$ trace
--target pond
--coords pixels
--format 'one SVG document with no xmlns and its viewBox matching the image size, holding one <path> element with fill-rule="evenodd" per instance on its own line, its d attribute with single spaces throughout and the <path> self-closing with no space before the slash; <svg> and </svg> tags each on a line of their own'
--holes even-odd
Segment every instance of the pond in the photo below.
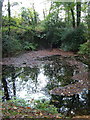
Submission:
<svg viewBox="0 0 90 120">
<path fill-rule="evenodd" d="M 3 65 L 2 82 L 4 94 L 3 98 L 4 100 L 6 99 L 8 100 L 14 97 L 19 98 L 21 98 L 27 101 L 32 99 L 37 100 L 43 99 L 45 100 L 49 100 L 51 105 L 52 104 L 53 104 L 58 108 L 58 112 L 60 112 L 66 115 L 83 114 L 90 114 L 90 91 L 88 88 L 88 86 L 83 87 L 81 91 L 77 93 L 77 92 L 71 95 L 72 94 L 60 94 L 54 94 L 50 92 L 56 88 L 60 88 L 60 90 L 65 89 L 64 87 L 69 85 L 73 85 L 79 82 L 82 83 L 77 79 L 73 79 L 73 75 L 74 76 L 80 73 L 81 75 L 82 70 L 78 69 L 77 65 L 74 64 L 72 65 L 67 62 L 69 58 L 62 57 L 58 55 L 54 55 L 56 56 L 45 57 L 38 60 L 43 61 L 42 63 L 36 66 L 32 67 L 19 67 L 9 66 Z M 88 66 L 82 63 L 83 71 L 87 72 L 88 70 Z"/>
</svg>

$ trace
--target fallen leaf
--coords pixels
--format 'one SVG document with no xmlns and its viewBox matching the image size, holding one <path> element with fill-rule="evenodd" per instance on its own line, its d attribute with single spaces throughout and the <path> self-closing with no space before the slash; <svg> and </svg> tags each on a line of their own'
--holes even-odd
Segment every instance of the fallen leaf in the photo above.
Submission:
<svg viewBox="0 0 90 120">
<path fill-rule="evenodd" d="M 31 107 L 26 107 L 27 109 L 31 109 Z"/>
</svg>

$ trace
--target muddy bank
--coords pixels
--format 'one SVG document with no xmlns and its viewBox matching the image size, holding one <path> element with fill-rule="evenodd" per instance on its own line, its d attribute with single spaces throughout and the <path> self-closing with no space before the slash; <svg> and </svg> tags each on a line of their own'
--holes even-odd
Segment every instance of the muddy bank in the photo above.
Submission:
<svg viewBox="0 0 90 120">
<path fill-rule="evenodd" d="M 31 67 L 42 63 L 42 61 L 39 61 L 38 58 L 42 58 L 48 56 L 56 55 L 60 55 L 65 57 L 70 56 L 74 56 L 75 54 L 71 52 L 64 52 L 63 50 L 57 49 L 54 49 L 50 50 L 46 50 L 32 51 L 19 55 L 15 57 L 3 58 L 2 60 L 2 64 L 5 65 L 12 65 L 18 67 L 22 67 L 27 66 Z"/>
</svg>

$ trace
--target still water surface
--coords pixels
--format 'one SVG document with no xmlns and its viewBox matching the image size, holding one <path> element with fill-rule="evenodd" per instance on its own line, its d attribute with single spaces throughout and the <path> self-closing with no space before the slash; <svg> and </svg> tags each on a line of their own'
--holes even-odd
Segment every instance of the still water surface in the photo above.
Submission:
<svg viewBox="0 0 90 120">
<path fill-rule="evenodd" d="M 73 84 L 73 83 L 77 82 L 77 80 L 73 80 L 72 77 L 80 72 L 77 68 L 77 66 L 73 65 L 72 66 L 66 62 L 64 58 L 62 58 L 59 56 L 50 56 L 52 57 L 47 57 L 41 60 L 45 61 L 49 61 L 46 63 L 43 62 L 43 64 L 36 66 L 32 67 L 34 68 L 28 67 L 21 67 L 7 66 L 3 66 L 3 77 L 5 81 L 3 84 L 3 91 L 4 89 L 4 85 L 6 85 L 8 93 L 9 94 L 8 97 L 12 98 L 13 96 L 17 98 L 22 98 L 26 100 L 36 99 L 34 100 L 41 99 L 50 100 L 50 103 L 55 105 L 58 109 L 58 111 L 68 115 L 71 114 L 90 114 L 90 90 L 84 88 L 81 93 L 77 94 L 72 95 L 74 96 L 55 95 L 51 95 L 49 91 L 56 87 L 63 87 L 69 84 Z M 87 65 L 86 67 L 83 63 L 85 71 L 87 71 L 88 70 Z M 8 84 L 5 84 L 6 83 Z"/>
</svg>

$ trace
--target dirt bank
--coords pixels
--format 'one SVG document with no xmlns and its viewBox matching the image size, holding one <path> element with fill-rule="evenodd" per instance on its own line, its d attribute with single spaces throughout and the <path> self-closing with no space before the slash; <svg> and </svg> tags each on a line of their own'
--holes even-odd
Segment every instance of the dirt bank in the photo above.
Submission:
<svg viewBox="0 0 90 120">
<path fill-rule="evenodd" d="M 59 55 L 67 57 L 68 56 L 72 56 L 76 55 L 72 52 L 66 52 L 62 50 L 58 49 L 54 49 L 50 50 L 46 50 L 32 51 L 27 52 L 23 54 L 19 55 L 15 57 L 3 58 L 2 60 L 2 64 L 5 65 L 13 65 L 17 67 L 31 66 L 29 67 L 31 67 L 35 65 L 41 64 L 41 61 L 37 60 L 37 58 L 40 58 L 53 55 Z"/>
</svg>

